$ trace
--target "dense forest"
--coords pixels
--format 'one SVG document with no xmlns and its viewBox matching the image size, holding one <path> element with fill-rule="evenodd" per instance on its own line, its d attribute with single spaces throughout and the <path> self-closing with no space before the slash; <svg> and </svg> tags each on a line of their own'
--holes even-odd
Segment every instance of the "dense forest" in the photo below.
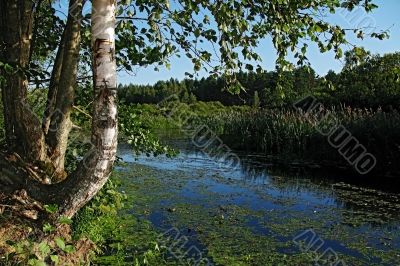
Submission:
<svg viewBox="0 0 400 266">
<path fill-rule="evenodd" d="M 159 81 L 152 85 L 119 85 L 118 90 L 119 98 L 126 103 L 158 103 L 169 96 L 175 94 L 179 96 L 181 102 L 190 103 L 197 101 L 218 101 L 227 106 L 236 105 L 247 105 L 271 108 L 291 106 L 296 100 L 307 95 L 312 95 L 316 97 L 326 106 L 337 106 L 341 105 L 362 108 L 382 108 L 386 110 L 397 109 L 400 104 L 400 53 L 382 55 L 366 55 L 359 61 L 355 61 L 355 52 L 346 53 L 345 65 L 340 74 L 330 70 L 324 77 L 319 77 L 311 67 L 299 67 L 289 72 L 279 73 L 275 71 L 261 73 L 249 72 L 238 72 L 237 77 L 244 89 L 238 96 L 227 91 L 226 83 L 223 77 L 215 78 L 211 77 L 198 79 L 185 79 L 181 81 L 174 79 Z"/>
</svg>

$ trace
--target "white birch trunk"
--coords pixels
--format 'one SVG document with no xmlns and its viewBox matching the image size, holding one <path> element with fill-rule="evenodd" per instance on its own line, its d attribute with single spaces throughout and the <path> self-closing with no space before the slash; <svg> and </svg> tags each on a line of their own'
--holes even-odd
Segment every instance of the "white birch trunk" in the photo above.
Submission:
<svg viewBox="0 0 400 266">
<path fill-rule="evenodd" d="M 29 195 L 42 202 L 51 203 L 56 203 L 59 207 L 59 211 L 50 217 L 51 220 L 57 221 L 60 216 L 65 216 L 70 218 L 75 215 L 77 211 L 93 198 L 104 185 L 108 179 L 116 156 L 118 127 L 117 126 L 117 106 L 115 46 L 115 24 L 116 0 L 92 0 L 92 31 L 94 90 L 92 125 L 92 149 L 79 164 L 76 171 L 70 175 L 67 179 L 59 183 L 50 185 L 45 185 L 18 175 L 12 181 L 11 191 L 18 189 L 26 189 Z M 0 178 L 0 184 L 9 182 L 9 180 Z M 11 165 L 9 166 L 15 171 Z"/>
<path fill-rule="evenodd" d="M 94 92 L 92 132 L 92 149 L 78 167 L 77 171 L 63 183 L 63 189 L 67 197 L 61 207 L 60 214 L 71 217 L 97 193 L 103 186 L 106 182 L 111 172 L 116 155 L 117 145 L 117 95 L 115 49 L 115 24 L 116 0 L 92 0 L 92 34 L 93 56 Z"/>
</svg>

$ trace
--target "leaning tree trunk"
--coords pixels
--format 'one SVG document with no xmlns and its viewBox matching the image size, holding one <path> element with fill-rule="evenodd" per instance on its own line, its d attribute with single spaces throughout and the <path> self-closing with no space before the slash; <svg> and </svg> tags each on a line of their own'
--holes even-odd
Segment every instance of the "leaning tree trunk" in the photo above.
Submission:
<svg viewBox="0 0 400 266">
<path fill-rule="evenodd" d="M 93 58 L 94 93 L 92 129 L 92 149 L 78 167 L 75 173 L 59 185 L 65 193 L 60 207 L 60 215 L 71 217 L 97 193 L 103 186 L 106 182 L 111 172 L 113 164 L 115 159 L 117 147 L 117 95 L 115 49 L 115 22 L 116 0 L 92 0 L 92 36 Z"/>
<path fill-rule="evenodd" d="M 48 146 L 48 155 L 54 167 L 53 180 L 58 182 L 65 178 L 64 165 L 65 157 L 68 141 L 68 137 L 72 127 L 72 122 L 70 117 L 74 100 L 74 95 L 77 76 L 81 36 L 81 23 L 83 4 L 84 0 L 70 0 L 69 9 L 69 13 L 65 32 L 59 49 L 64 54 L 56 59 L 62 60 L 61 67 L 59 62 L 55 61 L 55 72 L 52 78 L 59 79 L 52 82 L 53 87 L 49 88 L 49 96 L 53 98 L 48 102 L 49 106 L 45 108 L 49 110 L 50 122 L 48 127 L 44 128 L 47 133 L 46 138 L 46 142 Z"/>
<path fill-rule="evenodd" d="M 0 61 L 8 64 L 14 68 L 11 73 L 2 71 L 6 81 L 2 87 L 2 96 L 3 100 L 6 135 L 6 139 L 8 146 L 12 151 L 16 151 L 25 159 L 30 162 L 42 161 L 46 161 L 46 150 L 44 138 L 40 120 L 28 105 L 27 98 L 27 92 L 28 84 L 27 71 L 29 66 L 29 62 L 31 46 L 32 30 L 35 8 L 33 1 L 25 0 L 0 0 L 0 50 L 1 56 Z"/>
<path fill-rule="evenodd" d="M 66 36 L 67 26 L 63 32 L 54 62 L 50 80 L 48 92 L 47 96 L 46 107 L 44 111 L 42 123 L 42 129 L 47 136 L 50 125 L 51 117 L 55 110 L 55 105 L 58 88 L 59 85 L 63 61 L 64 49 L 66 40 Z"/>
</svg>

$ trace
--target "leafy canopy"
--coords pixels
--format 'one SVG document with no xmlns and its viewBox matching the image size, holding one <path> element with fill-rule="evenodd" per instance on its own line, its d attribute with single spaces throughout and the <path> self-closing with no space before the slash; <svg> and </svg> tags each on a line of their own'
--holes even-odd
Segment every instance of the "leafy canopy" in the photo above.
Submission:
<svg viewBox="0 0 400 266">
<path fill-rule="evenodd" d="M 235 73 L 244 70 L 263 72 L 260 65 L 261 57 L 254 49 L 264 40 L 271 40 L 278 55 L 277 64 L 280 70 L 290 70 L 294 67 L 285 59 L 290 51 L 300 64 L 308 64 L 307 53 L 309 43 L 316 43 L 321 52 L 333 51 L 338 59 L 343 56 L 343 46 L 354 46 L 347 41 L 347 33 L 353 34 L 360 39 L 366 36 L 364 28 L 345 29 L 339 25 L 332 24 L 327 21 L 328 14 L 337 12 L 341 8 L 351 10 L 362 7 L 367 13 L 378 7 L 369 0 L 194 0 L 118 0 L 117 29 L 117 60 L 120 70 L 132 71 L 137 67 L 152 65 L 164 65 L 169 69 L 171 56 L 185 56 L 192 60 L 194 71 L 206 70 L 211 76 L 224 75 L 232 90 L 238 93 L 242 88 L 237 81 Z M 51 66 L 54 62 L 55 51 L 64 27 L 66 12 L 62 7 L 63 1 L 39 1 L 33 33 L 33 48 L 29 79 L 36 84 L 49 80 Z M 85 17 L 82 23 L 82 37 L 80 73 L 80 81 L 85 80 L 90 81 L 91 50 L 90 39 L 90 28 L 91 14 L 86 7 Z M 382 39 L 388 36 L 387 31 L 369 33 L 370 37 Z M 8 67 L 0 62 L 0 68 L 4 69 Z"/>
<path fill-rule="evenodd" d="M 193 63 L 195 71 L 206 70 L 212 75 L 226 75 L 228 83 L 236 84 L 235 73 L 244 68 L 252 71 L 255 64 L 258 72 L 263 71 L 258 63 L 262 59 L 255 49 L 260 41 L 266 38 L 271 38 L 278 55 L 277 64 L 282 70 L 289 70 L 294 67 L 285 59 L 290 50 L 300 64 L 308 63 L 306 54 L 308 49 L 308 43 L 313 42 L 317 44 L 321 52 L 334 51 L 337 59 L 343 56 L 342 46 L 351 44 L 346 40 L 346 32 L 350 31 L 359 38 L 364 38 L 364 29 L 345 29 L 338 25 L 327 23 L 327 14 L 337 12 L 338 8 L 344 8 L 350 11 L 359 6 L 369 12 L 378 7 L 369 0 L 271 0 L 267 1 L 247 0 L 181 0 L 171 1 L 141 0 L 137 1 L 121 0 L 119 6 L 117 32 L 118 36 L 117 49 L 119 65 L 131 71 L 133 66 L 141 66 L 155 63 L 169 67 L 170 57 L 174 54 L 187 56 Z M 387 37 L 387 32 L 370 33 L 370 36 L 381 39 Z M 235 88 L 235 92 L 240 91 L 240 86 Z"/>
</svg>

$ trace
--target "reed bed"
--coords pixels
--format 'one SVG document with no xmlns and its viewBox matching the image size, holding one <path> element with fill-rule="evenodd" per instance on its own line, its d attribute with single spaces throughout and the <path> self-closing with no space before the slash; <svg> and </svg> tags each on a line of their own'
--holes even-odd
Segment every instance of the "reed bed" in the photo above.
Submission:
<svg viewBox="0 0 400 266">
<path fill-rule="evenodd" d="M 226 144 L 233 149 L 240 150 L 260 152 L 270 155 L 277 155 L 289 159 L 301 159 L 347 164 L 341 156 L 328 142 L 328 137 L 321 134 L 317 129 L 317 125 L 323 115 L 325 118 L 323 124 L 330 125 L 334 124 L 343 125 L 377 160 L 377 170 L 393 173 L 400 173 L 400 114 L 396 111 L 388 113 L 381 110 L 361 109 L 355 109 L 347 107 L 341 107 L 322 111 L 319 115 L 305 115 L 295 110 L 273 110 L 225 111 L 203 119 L 202 123 L 206 124 L 218 134 Z"/>
</svg>

